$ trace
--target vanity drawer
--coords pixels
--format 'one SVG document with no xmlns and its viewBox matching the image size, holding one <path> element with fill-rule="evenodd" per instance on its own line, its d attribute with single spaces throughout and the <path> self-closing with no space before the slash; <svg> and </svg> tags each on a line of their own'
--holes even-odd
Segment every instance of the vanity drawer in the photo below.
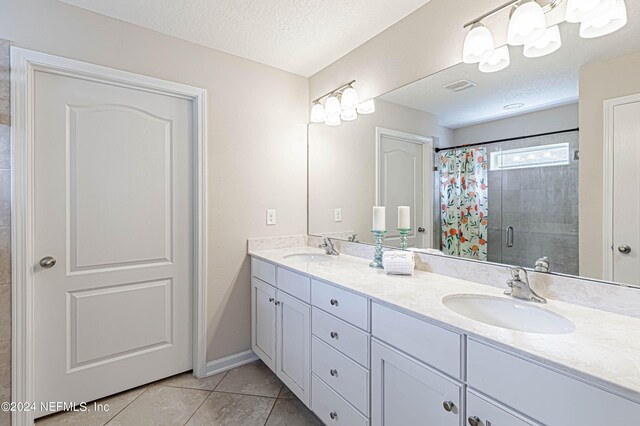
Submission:
<svg viewBox="0 0 640 426">
<path fill-rule="evenodd" d="M 505 351 L 468 338 L 467 351 L 467 381 L 468 385 L 495 399 L 544 424 L 551 425 L 582 425 L 586 426 L 615 425 L 629 425 L 631 419 L 640 419 L 640 405 L 596 387 Z"/>
<path fill-rule="evenodd" d="M 349 357 L 365 367 L 369 367 L 369 335 L 365 332 L 315 307 L 312 309 L 312 330 L 313 334 L 326 343 Z"/>
<path fill-rule="evenodd" d="M 252 256 L 251 263 L 251 270 L 252 276 L 272 285 L 276 286 L 276 266 L 272 264 L 253 257 Z"/>
<path fill-rule="evenodd" d="M 314 336 L 312 342 L 312 372 L 320 378 L 339 394 L 364 414 L 368 416 L 369 410 L 369 372 L 365 369 L 353 361 L 349 359 Z"/>
<path fill-rule="evenodd" d="M 312 410 L 321 420 L 325 425 L 356 426 L 368 426 L 369 420 L 360 413 L 343 398 L 334 391 L 320 379 L 316 375 L 312 375 Z"/>
<path fill-rule="evenodd" d="M 311 279 L 308 277 L 281 267 L 277 267 L 277 288 L 307 303 L 310 303 L 311 295 Z"/>
<path fill-rule="evenodd" d="M 461 379 L 461 358 L 462 336 L 456 333 L 419 319 L 413 317 L 376 303 L 372 303 L 372 335 L 406 353 L 455 378 Z"/>
<path fill-rule="evenodd" d="M 312 280 L 312 304 L 317 307 L 342 319 L 364 330 L 368 330 L 368 298 L 347 291 L 317 280 Z"/>
<path fill-rule="evenodd" d="M 539 424 L 526 420 L 521 416 L 505 408 L 500 407 L 494 403 L 476 394 L 472 391 L 468 390 L 466 396 L 467 419 L 476 417 L 479 421 L 479 426 L 538 426 Z"/>
</svg>

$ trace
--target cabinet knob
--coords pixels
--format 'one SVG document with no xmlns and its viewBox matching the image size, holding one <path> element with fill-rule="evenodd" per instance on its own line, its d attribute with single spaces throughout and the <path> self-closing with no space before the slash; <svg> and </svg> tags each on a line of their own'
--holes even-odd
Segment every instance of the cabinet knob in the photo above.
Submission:
<svg viewBox="0 0 640 426">
<path fill-rule="evenodd" d="M 452 401 L 445 401 L 444 403 L 443 401 L 443 406 L 445 410 L 445 411 L 450 412 L 454 409 L 455 405 Z"/>
<path fill-rule="evenodd" d="M 338 415 L 337 416 L 337 412 L 334 411 L 330 413 L 330 418 L 332 419 L 336 419 Z"/>
<path fill-rule="evenodd" d="M 334 306 L 338 306 L 338 301 L 335 299 L 331 299 L 330 302 L 331 305 Z"/>
<path fill-rule="evenodd" d="M 330 375 L 334 377 L 337 376 L 338 373 L 336 369 L 331 369 L 330 371 Z"/>
<path fill-rule="evenodd" d="M 275 299 L 273 298 L 269 298 L 269 302 L 274 302 Z"/>
<path fill-rule="evenodd" d="M 330 334 L 331 338 L 336 339 L 338 338 L 338 333 L 334 331 L 333 330 Z"/>
<path fill-rule="evenodd" d="M 481 426 L 481 420 L 476 416 L 471 416 L 468 418 L 468 422 L 470 426 Z"/>
<path fill-rule="evenodd" d="M 623 254 L 629 254 L 631 251 L 631 249 L 629 245 L 621 245 L 618 247 L 618 251 Z"/>
<path fill-rule="evenodd" d="M 275 303 L 275 305 L 280 305 L 281 302 L 276 300 Z"/>
</svg>

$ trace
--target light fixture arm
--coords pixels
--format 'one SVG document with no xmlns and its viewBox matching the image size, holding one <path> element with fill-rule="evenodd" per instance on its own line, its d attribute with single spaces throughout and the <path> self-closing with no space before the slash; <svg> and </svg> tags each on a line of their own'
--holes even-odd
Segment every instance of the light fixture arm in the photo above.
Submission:
<svg viewBox="0 0 640 426">
<path fill-rule="evenodd" d="M 530 0 L 510 0 L 502 5 L 497 7 L 473 20 L 465 24 L 462 28 L 466 28 L 475 24 L 483 20 L 488 17 L 493 15 L 515 4 L 519 3 L 523 3 Z M 547 4 L 542 7 L 544 13 L 548 13 L 550 11 L 554 9 L 561 4 L 564 0 L 549 0 Z M 532 0 L 537 1 L 539 0 Z"/>
<path fill-rule="evenodd" d="M 341 92 L 345 89 L 353 85 L 356 81 L 357 80 L 354 80 L 342 85 L 335 89 L 326 93 L 319 97 L 313 100 L 312 104 L 318 103 L 324 98 L 334 94 L 337 94 Z"/>
</svg>

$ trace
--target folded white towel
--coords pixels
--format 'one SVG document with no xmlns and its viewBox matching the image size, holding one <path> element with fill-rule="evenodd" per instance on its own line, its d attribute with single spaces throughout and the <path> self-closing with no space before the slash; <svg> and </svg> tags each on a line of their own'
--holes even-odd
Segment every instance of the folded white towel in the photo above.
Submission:
<svg viewBox="0 0 640 426">
<path fill-rule="evenodd" d="M 387 274 L 402 275 L 412 275 L 415 265 L 413 252 L 392 250 L 384 252 L 382 261 L 384 269 Z"/>
</svg>

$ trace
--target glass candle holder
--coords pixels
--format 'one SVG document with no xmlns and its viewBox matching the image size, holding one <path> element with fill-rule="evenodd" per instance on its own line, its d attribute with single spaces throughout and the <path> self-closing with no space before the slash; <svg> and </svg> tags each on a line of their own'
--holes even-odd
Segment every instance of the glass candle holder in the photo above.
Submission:
<svg viewBox="0 0 640 426">
<path fill-rule="evenodd" d="M 374 259 L 369 265 L 370 267 L 375 268 L 383 268 L 382 260 L 383 252 L 382 248 L 382 244 L 384 237 L 387 232 L 386 230 L 382 231 L 372 230 L 372 232 L 375 238 L 375 250 Z"/>
<path fill-rule="evenodd" d="M 405 250 L 407 249 L 408 241 L 408 236 L 411 231 L 411 228 L 399 228 L 397 229 L 400 234 L 400 241 L 401 239 L 400 246 L 401 250 Z"/>
</svg>

